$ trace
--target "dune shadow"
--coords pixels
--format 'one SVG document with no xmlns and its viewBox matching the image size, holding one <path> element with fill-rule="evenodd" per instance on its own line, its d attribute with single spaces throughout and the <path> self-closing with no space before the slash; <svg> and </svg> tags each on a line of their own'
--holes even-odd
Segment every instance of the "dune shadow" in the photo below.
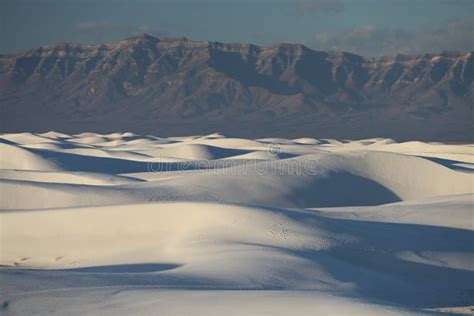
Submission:
<svg viewBox="0 0 474 316">
<path fill-rule="evenodd" d="M 162 172 L 179 171 L 220 168 L 233 167 L 240 164 L 251 163 L 251 161 L 243 160 L 236 162 L 232 160 L 191 160 L 183 162 L 152 162 L 131 160 L 119 158 L 90 156 L 71 153 L 65 153 L 42 149 L 33 149 L 29 148 L 28 151 L 38 155 L 44 159 L 53 162 L 65 170 L 79 172 L 91 172 L 107 174 L 120 174 L 129 173 L 152 172 Z"/>
<path fill-rule="evenodd" d="M 67 272 L 88 273 L 149 273 L 160 272 L 174 269 L 179 267 L 183 265 L 177 264 L 171 264 L 126 264 L 116 265 L 98 266 L 78 268 L 56 270 L 59 271 Z"/>
<path fill-rule="evenodd" d="M 388 188 L 377 182 L 360 176 L 345 172 L 332 172 L 328 177 L 316 177 L 308 184 L 294 195 L 300 200 L 295 203 L 301 207 L 334 207 L 357 206 L 371 206 L 397 202 L 401 201 L 400 197 Z"/>
<path fill-rule="evenodd" d="M 320 217 L 315 217 L 307 213 L 287 211 L 285 215 L 299 222 L 305 222 L 327 232 L 331 235 L 344 234 L 356 238 L 361 242 L 342 244 L 323 250 L 296 249 L 264 244 L 240 243 L 268 248 L 307 260 L 327 271 L 338 282 L 354 285 L 353 297 L 365 299 L 422 308 L 436 308 L 446 306 L 462 306 L 474 304 L 474 272 L 468 268 L 449 266 L 447 262 L 434 259 L 430 262 L 424 260 L 406 260 L 398 255 L 402 252 L 409 252 L 423 259 L 423 253 L 451 253 L 470 254 L 474 253 L 474 232 L 463 229 L 414 224 L 376 222 Z"/>
<path fill-rule="evenodd" d="M 467 162 L 460 161 L 454 160 L 435 157 L 418 156 L 421 158 L 423 158 L 431 161 L 451 169 L 453 170 L 467 172 L 474 172 L 474 165 L 474 164 Z M 465 167 L 457 164 L 461 164 L 472 165 L 473 167 L 473 168 Z"/>
</svg>

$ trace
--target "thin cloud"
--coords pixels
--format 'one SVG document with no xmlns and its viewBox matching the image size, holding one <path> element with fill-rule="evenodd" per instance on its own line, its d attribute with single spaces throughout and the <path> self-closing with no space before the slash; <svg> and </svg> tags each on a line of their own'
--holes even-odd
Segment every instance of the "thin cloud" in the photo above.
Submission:
<svg viewBox="0 0 474 316">
<path fill-rule="evenodd" d="M 300 14 L 309 15 L 318 15 L 328 13 L 342 13 L 345 9 L 344 4 L 339 0 L 301 0 L 296 3 L 297 10 Z"/>
<path fill-rule="evenodd" d="M 436 27 L 427 28 L 416 31 L 409 31 L 404 29 L 385 26 L 367 25 L 354 28 L 346 31 L 336 32 L 323 32 L 316 35 L 312 45 L 315 49 L 324 50 L 329 50 L 348 51 L 358 54 L 370 56 L 393 55 L 398 53 L 407 54 L 438 53 L 442 51 L 469 51 L 474 50 L 474 19 L 467 17 L 444 23 Z"/>
<path fill-rule="evenodd" d="M 76 29 L 84 31 L 95 30 L 100 29 L 98 28 L 103 28 L 108 26 L 108 23 L 104 22 L 84 21 L 86 22 L 80 22 L 76 24 Z"/>
<path fill-rule="evenodd" d="M 110 40 L 114 40 L 129 36 L 145 33 L 158 37 L 164 37 L 175 36 L 171 31 L 158 29 L 148 25 L 128 25 L 112 23 L 107 21 L 83 21 L 76 24 L 75 27 L 76 31 L 80 32 L 85 36 L 92 37 L 97 42 L 105 42 Z"/>
</svg>

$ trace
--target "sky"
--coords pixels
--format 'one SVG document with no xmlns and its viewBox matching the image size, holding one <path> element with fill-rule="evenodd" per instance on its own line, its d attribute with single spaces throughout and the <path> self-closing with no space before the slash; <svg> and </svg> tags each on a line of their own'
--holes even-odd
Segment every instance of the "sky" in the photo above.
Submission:
<svg viewBox="0 0 474 316">
<path fill-rule="evenodd" d="M 442 51 L 474 51 L 474 0 L 128 0 L 0 0 L 0 53 L 4 54 L 39 46 L 60 42 L 69 42 L 89 44 L 118 41 L 130 36 L 145 33 L 159 37 L 171 37 L 184 36 L 193 40 L 202 40 L 250 43 L 267 46 L 280 42 L 293 43 L 302 43 L 316 50 L 340 50 L 368 56 L 394 55 L 398 53 L 407 54 L 438 53 Z"/>
</svg>

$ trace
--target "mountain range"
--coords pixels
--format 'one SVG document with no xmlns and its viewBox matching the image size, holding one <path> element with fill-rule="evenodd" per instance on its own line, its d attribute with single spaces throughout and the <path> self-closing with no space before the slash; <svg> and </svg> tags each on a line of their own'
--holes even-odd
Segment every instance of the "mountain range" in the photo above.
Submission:
<svg viewBox="0 0 474 316">
<path fill-rule="evenodd" d="M 366 58 L 352 53 L 316 51 L 300 44 L 281 44 L 265 47 L 249 44 L 229 44 L 205 41 L 194 41 L 183 38 L 157 38 L 146 34 L 129 38 L 117 43 L 90 45 L 60 43 L 0 56 L 0 132 L 43 132 L 53 130 L 71 133 L 87 131 L 104 132 L 129 131 L 166 136 L 175 135 L 221 133 L 242 137 L 284 136 L 288 137 L 349 138 L 390 137 L 398 140 L 473 141 L 474 69 L 474 52 L 447 52 L 414 56 L 402 55 L 372 58 Z"/>
</svg>

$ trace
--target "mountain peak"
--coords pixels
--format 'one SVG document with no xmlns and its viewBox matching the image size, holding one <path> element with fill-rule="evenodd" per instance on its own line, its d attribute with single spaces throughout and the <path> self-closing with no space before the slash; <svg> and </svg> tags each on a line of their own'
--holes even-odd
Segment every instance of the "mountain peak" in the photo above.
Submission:
<svg viewBox="0 0 474 316">
<path fill-rule="evenodd" d="M 142 33 L 142 34 L 132 36 L 125 39 L 123 40 L 126 41 L 145 41 L 158 42 L 159 40 L 159 38 L 153 36 L 146 33 Z"/>
<path fill-rule="evenodd" d="M 344 52 L 317 52 L 301 44 L 283 43 L 269 47 L 248 44 L 193 41 L 183 38 L 158 38 L 145 33 L 116 43 L 93 45 L 67 44 L 48 45 L 7 56 L 0 56 L 0 114 L 4 119 L 3 130 L 15 131 L 36 126 L 46 126 L 50 129 L 70 130 L 72 122 L 94 121 L 99 117 L 108 120 L 110 130 L 138 128 L 138 132 L 161 133 L 162 128 L 175 129 L 192 120 L 212 120 L 216 125 L 215 129 L 231 133 L 235 130 L 227 120 L 241 117 L 259 126 L 260 120 L 294 121 L 295 131 L 320 131 L 317 126 L 329 126 L 343 117 L 347 120 L 357 117 L 356 123 L 371 115 L 383 122 L 361 136 L 383 136 L 398 138 L 403 131 L 391 132 L 396 121 L 402 125 L 424 119 L 423 129 L 433 120 L 432 130 L 415 130 L 425 135 L 444 128 L 454 135 L 467 135 L 471 107 L 474 102 L 474 77 L 472 53 L 451 53 L 410 56 L 367 58 Z M 142 118 L 130 126 L 120 118 L 130 115 Z M 442 116 L 452 119 L 457 124 L 438 126 Z M 185 132 L 200 133 L 207 131 L 190 130 L 192 126 L 185 126 Z M 325 136 L 340 137 L 336 135 L 323 130 Z M 267 125 L 264 134 L 271 134 L 271 127 Z M 13 117 L 11 113 L 22 113 Z M 304 136 L 301 132 L 293 136 Z"/>
<path fill-rule="evenodd" d="M 144 34 L 141 34 L 129 37 L 124 40 L 126 42 L 142 42 L 144 41 L 156 43 L 161 42 L 185 42 L 189 40 L 184 36 L 180 37 L 161 37 L 159 38 L 146 33 L 142 33 Z"/>
</svg>

